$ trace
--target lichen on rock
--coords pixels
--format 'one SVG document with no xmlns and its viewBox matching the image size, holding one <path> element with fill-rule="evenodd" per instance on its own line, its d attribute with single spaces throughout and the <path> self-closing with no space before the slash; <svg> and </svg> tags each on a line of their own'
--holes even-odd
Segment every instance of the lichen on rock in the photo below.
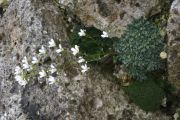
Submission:
<svg viewBox="0 0 180 120">
<path fill-rule="evenodd" d="M 167 31 L 168 33 L 168 65 L 169 81 L 176 87 L 179 92 L 180 88 L 180 28 L 180 2 L 179 0 L 175 0 L 172 4 L 170 12 L 170 17 L 168 21 Z"/>
</svg>

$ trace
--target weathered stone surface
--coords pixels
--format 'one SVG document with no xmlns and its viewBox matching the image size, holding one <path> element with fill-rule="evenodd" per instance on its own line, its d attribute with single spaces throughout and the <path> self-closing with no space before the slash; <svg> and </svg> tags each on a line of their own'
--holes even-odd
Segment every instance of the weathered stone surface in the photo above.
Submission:
<svg viewBox="0 0 180 120">
<path fill-rule="evenodd" d="M 172 4 L 170 13 L 170 17 L 168 21 L 168 25 L 167 29 L 168 33 L 168 55 L 169 53 L 168 62 L 169 79 L 169 81 L 173 84 L 174 84 L 179 91 L 180 89 L 180 2 L 179 0 L 175 0 Z"/>
<path fill-rule="evenodd" d="M 142 16 L 150 16 L 159 13 L 161 10 L 161 6 L 159 5 L 163 5 L 161 0 L 77 0 L 76 2 L 72 2 L 72 0 L 59 0 L 60 3 L 70 7 L 74 12 L 81 20 L 85 25 L 89 26 L 93 26 L 105 31 L 106 31 L 112 36 L 120 36 L 125 28 L 126 28 L 127 24 L 131 23 L 133 19 L 136 19 Z"/>
<path fill-rule="evenodd" d="M 67 76 L 63 74 L 59 76 L 60 84 L 48 85 L 39 83 L 35 80 L 26 86 L 21 88 L 14 79 L 14 75 L 13 74 L 15 65 L 21 62 L 22 57 L 26 56 L 31 60 L 31 56 L 35 54 L 38 47 L 42 45 L 46 45 L 51 37 L 57 40 L 61 39 L 62 46 L 69 50 L 68 38 L 66 30 L 67 26 L 66 17 L 60 9 L 54 4 L 50 0 L 45 2 L 45 0 L 13 0 L 7 9 L 0 23 L 1 28 L 0 29 L 1 33 L 0 46 L 1 50 L 0 55 L 0 120 L 25 120 L 29 119 L 34 120 L 85 120 L 153 120 L 170 120 L 170 118 L 161 113 L 146 113 L 133 104 L 129 102 L 121 88 L 111 80 L 113 80 L 112 74 L 108 73 L 102 73 L 100 69 L 92 67 L 88 74 L 82 75 L 79 70 L 75 75 L 70 77 L 67 72 Z M 101 13 L 106 16 L 110 13 Z M 110 7 L 108 11 L 113 11 Z M 54 59 L 53 55 L 50 56 Z M 73 60 L 72 55 L 70 55 Z"/>
</svg>

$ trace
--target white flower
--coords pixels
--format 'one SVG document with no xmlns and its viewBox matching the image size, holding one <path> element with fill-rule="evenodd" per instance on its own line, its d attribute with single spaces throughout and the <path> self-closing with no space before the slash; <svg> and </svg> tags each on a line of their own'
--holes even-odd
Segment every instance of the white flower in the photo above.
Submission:
<svg viewBox="0 0 180 120">
<path fill-rule="evenodd" d="M 22 65 L 23 69 L 25 69 L 29 71 L 31 67 L 30 66 L 27 60 L 27 57 L 25 56 L 22 61 Z"/>
<path fill-rule="evenodd" d="M 47 76 L 46 72 L 43 70 L 39 72 L 40 78 L 42 78 L 46 76 Z"/>
<path fill-rule="evenodd" d="M 75 55 L 79 53 L 79 46 L 75 45 L 75 48 L 71 48 L 72 54 Z"/>
<path fill-rule="evenodd" d="M 51 64 L 51 69 L 50 70 L 51 74 L 56 72 L 57 70 L 54 65 Z"/>
<path fill-rule="evenodd" d="M 65 0 L 60 0 L 59 2 L 60 4 L 64 4 Z"/>
<path fill-rule="evenodd" d="M 21 66 L 16 66 L 15 69 L 15 73 L 13 74 L 18 75 L 22 72 L 22 69 L 19 67 Z"/>
<path fill-rule="evenodd" d="M 27 83 L 27 81 L 25 80 L 20 80 L 22 81 L 18 81 L 18 82 L 21 86 L 25 86 Z"/>
<path fill-rule="evenodd" d="M 79 34 L 78 32 L 79 36 L 85 36 L 86 35 L 85 31 L 86 33 L 86 30 L 80 29 L 80 30 Z"/>
<path fill-rule="evenodd" d="M 108 37 L 108 33 L 104 31 L 103 30 L 103 34 L 100 36 L 103 38 L 107 38 Z"/>
<path fill-rule="evenodd" d="M 41 45 L 41 49 L 39 49 L 39 54 L 46 54 L 46 50 L 43 45 L 42 47 Z"/>
<path fill-rule="evenodd" d="M 56 45 L 55 41 L 52 39 L 48 42 L 49 44 L 50 49 L 51 47 L 55 47 Z"/>
<path fill-rule="evenodd" d="M 80 67 L 82 68 L 81 72 L 84 73 L 90 69 L 91 68 L 87 67 L 87 64 L 83 65 Z"/>
<path fill-rule="evenodd" d="M 64 49 L 62 47 L 60 43 L 59 45 L 59 49 L 56 50 L 56 53 L 61 53 Z"/>
<path fill-rule="evenodd" d="M 179 116 L 180 117 L 178 113 L 176 112 L 173 117 L 174 117 L 174 120 L 178 120 Z"/>
<path fill-rule="evenodd" d="M 27 57 L 26 56 L 22 59 L 22 63 L 27 63 Z"/>
<path fill-rule="evenodd" d="M 79 57 L 78 63 L 82 63 L 85 62 L 85 59 L 81 57 Z"/>
<path fill-rule="evenodd" d="M 16 81 L 20 81 L 24 79 L 19 75 L 16 75 L 15 78 Z"/>
<path fill-rule="evenodd" d="M 56 81 L 54 77 L 53 76 L 49 76 L 48 80 L 49 84 L 54 84 Z"/>
<path fill-rule="evenodd" d="M 24 86 L 28 83 L 27 82 L 25 79 L 24 80 L 22 76 L 18 75 L 16 75 L 15 78 L 18 83 L 22 86 Z"/>
<path fill-rule="evenodd" d="M 162 59 L 166 59 L 167 57 L 167 53 L 164 51 L 160 53 L 161 60 Z"/>
<path fill-rule="evenodd" d="M 37 58 L 38 57 L 32 57 L 32 64 L 37 64 L 39 62 Z"/>
<path fill-rule="evenodd" d="M 164 97 L 161 104 L 163 107 L 166 107 L 167 103 L 167 99 L 168 98 Z"/>
</svg>

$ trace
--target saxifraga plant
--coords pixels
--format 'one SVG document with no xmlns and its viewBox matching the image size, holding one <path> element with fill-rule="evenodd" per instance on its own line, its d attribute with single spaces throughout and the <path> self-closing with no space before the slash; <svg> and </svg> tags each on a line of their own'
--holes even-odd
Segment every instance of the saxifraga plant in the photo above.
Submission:
<svg viewBox="0 0 180 120">
<path fill-rule="evenodd" d="M 130 23 L 127 27 L 127 28 L 122 35 L 121 38 L 114 42 L 114 48 L 117 53 L 117 60 L 122 62 L 125 70 L 130 76 L 137 80 L 141 81 L 147 79 L 147 73 L 150 72 L 157 70 L 162 69 L 165 67 L 164 61 L 161 60 L 159 56 L 160 52 L 164 50 L 164 44 L 161 37 L 159 30 L 149 22 L 143 18 L 142 18 L 134 20 L 131 24 Z"/>
<path fill-rule="evenodd" d="M 98 61 L 102 59 L 103 57 L 107 56 L 112 53 L 113 39 L 117 39 L 115 38 L 103 38 L 101 37 L 102 31 L 99 30 L 94 27 L 81 27 L 76 26 L 74 30 L 71 34 L 70 37 L 70 41 L 71 45 L 78 45 L 80 50 L 80 55 L 81 55 L 89 62 Z M 78 33 L 79 32 L 81 28 L 85 29 L 86 31 L 86 35 L 84 36 L 79 36 Z"/>
</svg>

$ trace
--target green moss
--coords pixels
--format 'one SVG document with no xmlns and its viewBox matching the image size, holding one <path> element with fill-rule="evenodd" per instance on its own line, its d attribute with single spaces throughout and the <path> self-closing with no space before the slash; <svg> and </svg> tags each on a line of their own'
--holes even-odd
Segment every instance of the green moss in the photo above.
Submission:
<svg viewBox="0 0 180 120">
<path fill-rule="evenodd" d="M 130 24 L 127 27 L 120 39 L 114 42 L 114 48 L 117 53 L 117 60 L 123 63 L 124 68 L 129 75 L 133 78 L 141 81 L 147 79 L 147 74 L 152 71 L 166 68 L 164 63 L 160 58 L 159 56 L 160 52 L 164 50 L 164 44 L 162 41 L 162 39 L 158 28 L 154 26 L 149 22 L 146 20 L 142 18 L 139 19 L 135 20 Z"/>
<path fill-rule="evenodd" d="M 125 90 L 129 96 L 132 101 L 142 109 L 146 111 L 151 111 L 153 112 L 159 110 L 162 100 L 165 94 L 163 90 L 164 89 L 162 89 L 156 84 L 155 84 L 153 80 L 149 80 L 144 82 L 139 82 L 137 81 L 130 85 L 131 86 L 125 87 Z"/>
</svg>

